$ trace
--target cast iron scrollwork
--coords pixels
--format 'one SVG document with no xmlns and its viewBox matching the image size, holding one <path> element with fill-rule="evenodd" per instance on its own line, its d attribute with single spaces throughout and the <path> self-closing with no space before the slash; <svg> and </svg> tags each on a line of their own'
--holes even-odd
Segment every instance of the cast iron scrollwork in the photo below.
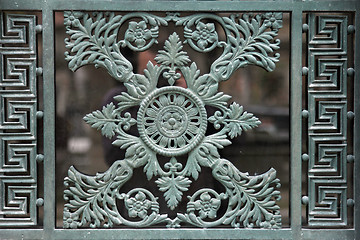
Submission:
<svg viewBox="0 0 360 240">
<path fill-rule="evenodd" d="M 232 97 L 218 91 L 218 82 L 227 80 L 236 69 L 250 65 L 257 65 L 269 71 L 273 70 L 280 55 L 273 52 L 279 48 L 280 41 L 275 38 L 282 23 L 282 13 L 275 13 L 232 15 L 228 17 L 211 14 L 195 14 L 182 17 L 177 13 L 169 13 L 165 18 L 146 13 L 133 13 L 125 15 L 116 15 L 112 13 L 99 13 L 65 12 L 65 25 L 70 38 L 65 40 L 66 46 L 70 51 L 66 53 L 69 68 L 74 71 L 83 65 L 90 64 L 107 69 L 110 75 L 123 84 L 128 90 L 113 98 L 118 101 L 118 106 L 111 103 L 99 110 L 85 116 L 84 120 L 94 128 L 101 130 L 101 134 L 109 138 L 116 136 L 113 145 L 126 150 L 125 159 L 117 160 L 105 173 L 99 173 L 95 176 L 88 176 L 71 167 L 65 180 L 66 189 L 64 195 L 66 202 L 64 209 L 64 227 L 68 228 L 124 225 L 132 227 L 144 227 L 165 222 L 167 227 L 180 227 L 181 222 L 200 227 L 212 227 L 220 225 L 230 225 L 234 227 L 246 227 L 279 228 L 281 224 L 281 216 L 276 200 L 280 200 L 280 192 L 275 189 L 281 186 L 273 168 L 261 175 L 253 176 L 239 171 L 231 162 L 220 157 L 218 150 L 231 144 L 230 138 L 238 137 L 242 132 L 256 127 L 261 123 L 257 117 L 247 112 L 237 103 L 227 104 Z M 192 182 L 197 180 L 202 167 L 212 168 L 212 176 L 224 186 L 225 192 L 220 193 L 208 188 L 200 189 L 188 198 L 186 213 L 178 213 L 174 219 L 160 213 L 157 198 L 148 189 L 136 188 L 125 194 L 121 187 L 133 176 L 133 169 L 142 167 L 149 181 L 153 178 L 171 210 L 176 209 Z M 143 51 L 156 44 L 161 26 L 167 26 L 171 21 L 184 29 L 184 41 L 175 33 L 170 34 L 164 45 L 155 58 L 156 64 L 149 61 L 143 75 L 134 73 L 132 65 L 121 53 L 121 48 L 126 46 L 135 51 Z M 201 75 L 197 66 L 183 49 L 183 44 L 187 44 L 195 50 L 201 52 L 209 52 L 216 48 L 222 48 L 224 53 L 211 65 L 210 72 Z M 128 215 L 125 219 L 119 212 L 118 205 L 121 201 L 127 210 Z M 168 81 L 169 86 L 158 88 L 157 83 L 161 75 Z M 210 135 L 206 135 L 207 124 L 212 124 L 219 131 Z M 158 154 L 171 159 L 162 168 L 158 160 Z M 186 80 L 187 88 L 178 87 L 173 84 L 182 77 Z M 127 132 L 132 125 L 137 125 L 139 137 L 131 135 Z M 139 106 L 137 117 L 133 116 L 126 110 L 134 106 Z M 207 117 L 206 105 L 217 109 L 213 116 Z M 128 26 L 123 39 L 119 40 L 119 28 Z M 189 156 L 184 166 L 176 158 L 181 155 Z M 222 28 L 226 35 L 224 41 L 219 37 L 218 28 Z M 218 213 L 220 206 L 226 207 L 225 213 Z"/>
</svg>

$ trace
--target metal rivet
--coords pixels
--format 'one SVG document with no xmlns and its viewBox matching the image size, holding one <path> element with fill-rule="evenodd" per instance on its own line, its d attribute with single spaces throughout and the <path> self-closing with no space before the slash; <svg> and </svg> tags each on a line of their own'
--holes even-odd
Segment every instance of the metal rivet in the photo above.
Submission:
<svg viewBox="0 0 360 240">
<path fill-rule="evenodd" d="M 302 70 L 302 75 L 304 76 L 308 75 L 308 73 L 309 69 L 307 67 L 303 67 Z"/>
<path fill-rule="evenodd" d="M 308 161 L 309 159 L 309 155 L 307 154 L 302 154 L 302 157 L 301 157 L 303 161 Z"/>
<path fill-rule="evenodd" d="M 39 207 L 44 205 L 44 199 L 42 198 L 38 198 L 36 201 L 36 205 Z"/>
<path fill-rule="evenodd" d="M 38 119 L 43 118 L 44 113 L 42 112 L 44 111 L 37 111 L 36 114 L 36 116 Z"/>
<path fill-rule="evenodd" d="M 36 161 L 39 163 L 43 162 L 44 158 L 44 155 L 40 154 L 39 153 L 36 157 Z"/>
<path fill-rule="evenodd" d="M 42 31 L 42 25 L 37 25 L 35 28 L 36 33 L 41 33 Z"/>
<path fill-rule="evenodd" d="M 350 119 L 354 119 L 355 115 L 354 112 L 350 111 L 348 111 L 347 114 L 347 118 Z"/>
<path fill-rule="evenodd" d="M 347 155 L 347 162 L 351 163 L 354 162 L 354 156 L 352 155 Z"/>
<path fill-rule="evenodd" d="M 301 200 L 303 205 L 307 205 L 309 201 L 309 200 L 308 196 L 303 196 Z"/>
<path fill-rule="evenodd" d="M 309 28 L 308 24 L 303 24 L 302 26 L 302 30 L 303 32 L 307 32 L 309 29 Z"/>
<path fill-rule="evenodd" d="M 304 110 L 302 111 L 302 115 L 304 118 L 308 118 L 309 114 L 310 113 L 306 110 Z"/>
<path fill-rule="evenodd" d="M 351 34 L 355 32 L 355 28 L 354 25 L 349 25 L 347 29 L 348 33 Z"/>
<path fill-rule="evenodd" d="M 42 67 L 38 67 L 40 68 L 36 68 L 36 74 L 37 76 L 41 76 L 43 74 L 43 70 Z"/>
<path fill-rule="evenodd" d="M 347 199 L 347 206 L 352 207 L 354 206 L 354 200 L 352 199 Z"/>
<path fill-rule="evenodd" d="M 348 68 L 347 71 L 347 75 L 349 76 L 353 76 L 355 71 L 353 68 Z"/>
</svg>

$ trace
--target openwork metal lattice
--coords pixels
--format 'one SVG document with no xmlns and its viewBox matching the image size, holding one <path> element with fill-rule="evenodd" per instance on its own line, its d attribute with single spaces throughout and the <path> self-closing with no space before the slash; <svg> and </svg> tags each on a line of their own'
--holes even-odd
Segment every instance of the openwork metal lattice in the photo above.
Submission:
<svg viewBox="0 0 360 240">
<path fill-rule="evenodd" d="M 180 227 L 180 223 L 184 222 L 199 227 L 211 227 L 223 224 L 235 227 L 245 227 L 280 228 L 281 218 L 276 200 L 280 199 L 279 181 L 276 177 L 276 171 L 272 169 L 262 175 L 254 176 L 241 172 L 229 161 L 220 157 L 218 151 L 231 143 L 228 137 L 232 139 L 259 125 L 260 121 L 253 114 L 246 112 L 238 103 L 227 104 L 231 97 L 217 90 L 219 82 L 227 80 L 236 69 L 250 65 L 257 65 L 269 71 L 273 70 L 280 55 L 273 52 L 279 48 L 280 41 L 275 39 L 279 28 L 282 27 L 282 13 L 276 13 L 232 15 L 228 17 L 220 17 L 214 14 L 198 14 L 182 17 L 177 13 L 170 13 L 165 17 L 144 13 L 134 13 L 122 16 L 111 13 L 99 13 L 65 12 L 65 25 L 70 38 L 65 41 L 70 51 L 66 53 L 69 68 L 75 70 L 84 65 L 90 64 L 107 69 L 109 74 L 117 80 L 123 83 L 128 90 L 113 98 L 119 102 L 116 106 L 111 103 L 99 110 L 85 116 L 84 120 L 108 138 L 116 137 L 114 145 L 126 150 L 125 159 L 116 161 L 109 170 L 93 177 L 85 175 L 71 167 L 65 180 L 67 188 L 64 193 L 66 202 L 64 209 L 64 227 L 73 228 L 86 226 L 95 227 L 110 227 L 122 224 L 135 227 L 144 227 L 165 222 L 167 227 Z M 197 180 L 202 167 L 211 167 L 213 177 L 224 186 L 225 192 L 219 193 L 212 189 L 206 188 L 200 189 L 188 198 L 186 213 L 177 213 L 175 219 L 159 212 L 158 196 L 143 188 L 136 188 L 127 193 L 122 192 L 121 188 L 133 175 L 133 168 L 142 167 L 149 181 L 154 177 L 159 190 L 163 192 L 168 208 L 175 210 L 191 183 Z M 149 61 L 143 75 L 133 73 L 132 64 L 121 54 L 121 47 L 126 46 L 135 51 L 144 51 L 156 43 L 160 25 L 167 26 L 169 22 L 174 22 L 176 26 L 183 26 L 185 39 L 181 40 L 177 33 L 170 34 L 164 45 L 155 58 L 157 65 Z M 221 56 L 212 63 L 209 73 L 201 74 L 196 65 L 183 50 L 184 42 L 199 52 L 208 52 L 218 47 L 223 49 Z M 128 209 L 128 217 L 135 220 L 129 221 L 118 212 L 117 199 Z M 126 21 L 138 18 L 142 20 L 128 22 L 124 39 L 118 40 L 118 32 Z M 131 126 L 136 124 L 140 137 L 126 133 Z M 207 124 L 212 124 L 219 131 L 210 135 L 206 135 Z M 158 80 L 162 75 L 167 81 L 169 86 L 157 88 Z M 169 161 L 162 167 L 157 159 L 158 155 L 169 157 Z M 225 42 L 220 40 L 217 33 L 217 28 L 222 28 L 226 36 Z M 205 106 L 210 106 L 217 109 L 213 115 L 208 118 Z M 136 116 L 132 116 L 127 110 L 133 106 L 140 106 Z M 184 167 L 176 158 L 186 153 L 188 157 Z M 225 203 L 227 211 L 221 216 L 217 216 L 218 209 Z M 187 88 L 175 86 L 181 77 L 185 79 Z"/>
</svg>

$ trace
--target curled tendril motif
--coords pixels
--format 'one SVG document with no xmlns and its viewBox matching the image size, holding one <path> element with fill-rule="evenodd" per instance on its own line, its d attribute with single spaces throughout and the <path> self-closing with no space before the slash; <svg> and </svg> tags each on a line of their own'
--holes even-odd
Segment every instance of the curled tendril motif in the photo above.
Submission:
<svg viewBox="0 0 360 240">
<path fill-rule="evenodd" d="M 111 139 L 115 138 L 113 145 L 125 150 L 125 159 L 117 160 L 105 173 L 99 173 L 95 176 L 86 176 L 71 166 L 64 181 L 66 188 L 64 195 L 66 203 L 64 209 L 64 228 L 87 227 L 111 227 L 115 225 L 126 225 L 132 227 L 144 227 L 165 222 L 167 227 L 179 227 L 182 222 L 205 228 L 223 225 L 230 225 L 235 228 L 242 227 L 280 228 L 281 224 L 281 216 L 276 201 L 280 199 L 280 193 L 277 189 L 280 185 L 275 169 L 271 169 L 264 174 L 253 176 L 241 172 L 229 161 L 220 157 L 219 150 L 231 144 L 230 140 L 255 127 L 261 123 L 257 117 L 247 112 L 237 103 L 227 104 L 232 97 L 218 91 L 218 82 L 227 80 L 236 69 L 250 65 L 260 66 L 269 71 L 273 70 L 280 56 L 274 52 L 279 48 L 279 41 L 275 39 L 282 24 L 282 13 L 250 14 L 223 16 L 212 14 L 198 14 L 182 17 L 177 13 L 170 13 L 165 17 L 144 13 L 133 13 L 121 16 L 114 13 L 94 13 L 91 17 L 88 13 L 74 12 L 65 12 L 64 24 L 70 37 L 64 41 L 70 50 L 65 53 L 69 68 L 74 71 L 82 66 L 90 64 L 107 69 L 109 74 L 125 85 L 127 91 L 114 97 L 118 104 L 111 103 L 98 110 L 86 115 L 83 119 L 94 128 L 101 130 L 102 135 Z M 126 194 L 122 192 L 122 187 L 133 175 L 133 169 L 142 167 L 149 181 L 156 177 L 155 183 L 164 196 L 169 210 L 176 210 L 193 181 L 197 180 L 202 167 L 211 168 L 214 179 L 224 186 L 224 192 L 220 193 L 208 188 L 198 190 L 192 196 L 188 196 L 187 211 L 172 218 L 160 213 L 157 198 L 148 190 L 137 187 Z M 135 51 L 144 51 L 157 42 L 160 26 L 167 26 L 170 21 L 184 28 L 184 39 L 174 32 L 170 35 L 155 58 L 156 64 L 149 61 L 143 74 L 134 74 L 132 65 L 122 54 L 122 47 L 126 46 Z M 183 49 L 183 44 L 189 44 L 195 51 L 208 52 L 217 47 L 224 51 L 212 64 L 209 73 L 201 74 L 197 66 Z M 119 201 L 126 207 L 130 220 L 123 217 L 118 210 Z M 158 88 L 158 80 L 162 76 L 167 80 L 170 86 Z M 222 28 L 226 36 L 224 41 L 219 41 L 216 28 Z M 208 122 L 213 124 L 218 133 L 207 135 Z M 138 128 L 139 136 L 132 135 L 127 132 L 133 124 Z M 158 159 L 159 155 L 171 158 L 162 168 Z M 186 81 L 186 89 L 173 85 L 182 78 Z M 208 116 L 206 105 L 217 109 L 213 116 Z M 132 107 L 138 107 L 137 116 L 132 116 L 127 110 Z M 186 156 L 187 160 L 184 165 L 176 160 L 178 156 Z M 118 30 L 124 25 L 126 30 L 122 40 Z M 221 217 L 218 211 L 221 205 L 227 210 Z"/>
</svg>

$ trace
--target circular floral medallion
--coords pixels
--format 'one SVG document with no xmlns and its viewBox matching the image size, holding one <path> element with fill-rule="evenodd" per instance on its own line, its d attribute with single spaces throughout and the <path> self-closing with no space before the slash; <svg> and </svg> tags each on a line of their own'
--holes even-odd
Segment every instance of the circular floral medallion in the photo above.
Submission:
<svg viewBox="0 0 360 240">
<path fill-rule="evenodd" d="M 140 106 L 137 117 L 139 134 L 142 139 L 151 149 L 160 154 L 166 156 L 176 156 L 184 154 L 191 150 L 201 141 L 205 134 L 207 126 L 207 114 L 203 103 L 194 93 L 184 88 L 173 86 L 160 88 L 156 90 L 143 100 Z"/>
</svg>

